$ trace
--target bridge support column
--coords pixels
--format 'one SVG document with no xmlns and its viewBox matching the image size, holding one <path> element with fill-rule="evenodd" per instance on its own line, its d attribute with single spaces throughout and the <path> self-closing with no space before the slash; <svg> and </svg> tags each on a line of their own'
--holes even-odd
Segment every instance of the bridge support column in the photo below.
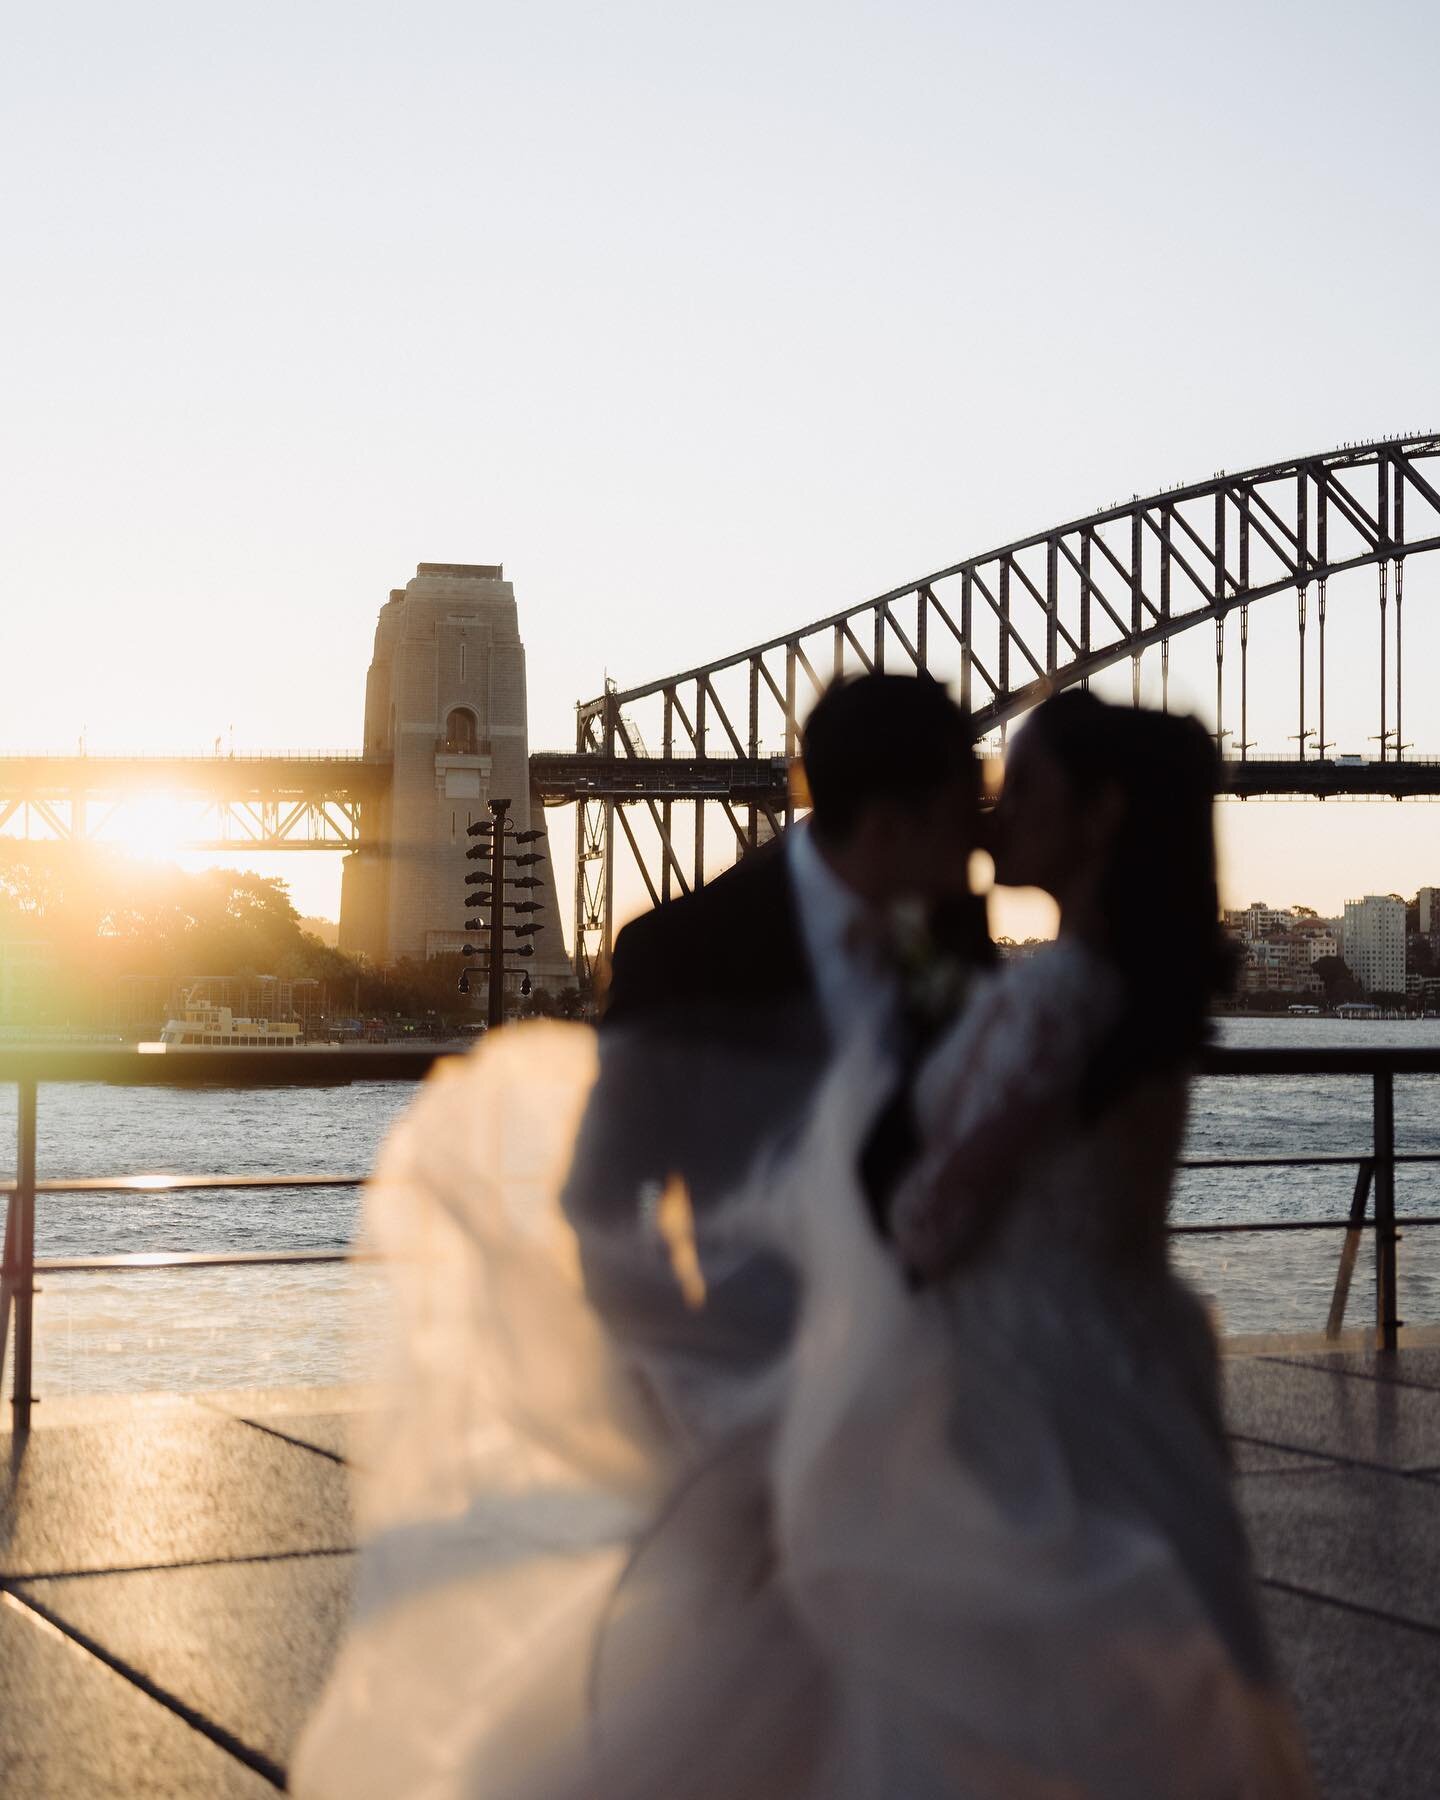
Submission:
<svg viewBox="0 0 1440 1800">
<path fill-rule="evenodd" d="M 1388 565 L 1383 559 L 1378 566 L 1378 600 L 1380 635 L 1379 677 L 1380 681 L 1379 708 L 1380 725 L 1379 736 L 1379 760 L 1387 760 L 1389 739 L 1388 715 Z"/>
<path fill-rule="evenodd" d="M 1297 591 L 1298 673 L 1298 730 L 1297 734 L 1298 758 L 1304 761 L 1306 738 L 1306 668 L 1305 664 L 1307 611 L 1307 586 L 1302 582 Z"/>
<path fill-rule="evenodd" d="M 1396 761 L 1403 760 L 1405 746 L 1403 732 L 1403 561 L 1405 536 L 1404 517 L 1405 482 L 1403 472 L 1398 464 L 1393 464 L 1393 499 L 1392 518 L 1395 582 L 1395 651 Z"/>
<path fill-rule="evenodd" d="M 1318 728 L 1317 755 L 1323 759 L 1328 755 L 1329 746 L 1326 735 L 1326 626 L 1328 550 L 1328 483 L 1322 470 L 1317 479 L 1317 560 L 1320 571 L 1317 584 L 1318 646 Z"/>
<path fill-rule="evenodd" d="M 1309 476 L 1303 467 L 1297 475 L 1296 514 L 1297 561 L 1299 578 L 1297 584 L 1298 672 L 1298 760 L 1305 760 L 1306 732 L 1306 639 L 1308 584 L 1307 571 L 1310 563 L 1308 511 Z"/>
<path fill-rule="evenodd" d="M 1378 547 L 1381 554 L 1377 567 L 1380 632 L 1380 760 L 1387 760 L 1389 739 L 1388 714 L 1388 576 L 1390 472 L 1387 462 L 1382 456 L 1377 463 L 1378 487 L 1377 495 Z"/>
<path fill-rule="evenodd" d="M 506 799 L 518 830 L 544 830 L 544 812 L 532 806 L 528 756 L 525 659 L 513 589 L 499 565 L 422 564 L 404 589 L 394 590 L 380 613 L 366 688 L 365 753 L 390 758 L 390 792 L 347 871 L 341 926 L 345 945 L 365 948 L 380 965 L 458 953 L 465 943 L 467 829 L 485 817 L 492 796 Z M 535 900 L 540 907 L 534 959 L 507 970 L 507 989 L 518 990 L 523 969 L 540 988 L 561 989 L 574 978 L 564 945 L 548 839 L 536 844 Z"/>
<path fill-rule="evenodd" d="M 388 858 L 379 846 L 363 843 L 346 857 L 342 865 L 339 946 L 347 954 L 363 956 L 378 968 L 387 961 L 387 898 L 389 883 Z"/>
<path fill-rule="evenodd" d="M 1403 562 L 1397 557 L 1394 564 L 1395 576 L 1395 749 L 1397 762 L 1403 760 L 1405 745 L 1403 738 Z"/>
</svg>

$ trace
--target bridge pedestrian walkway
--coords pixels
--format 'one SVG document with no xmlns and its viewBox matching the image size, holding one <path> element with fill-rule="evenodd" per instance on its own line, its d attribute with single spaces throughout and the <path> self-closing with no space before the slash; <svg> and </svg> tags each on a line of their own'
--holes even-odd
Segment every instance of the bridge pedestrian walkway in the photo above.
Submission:
<svg viewBox="0 0 1440 1800">
<path fill-rule="evenodd" d="M 131 1796 L 260 1800 L 284 1787 L 286 1761 L 342 1631 L 354 1563 L 347 1483 L 369 1397 L 353 1389 L 46 1403 L 23 1447 L 0 1437 L 0 1787 L 10 1800 L 131 1800 Z M 1414 1800 L 1435 1794 L 1440 1749 L 1433 1697 L 1440 1692 L 1440 1347 L 1406 1348 L 1386 1359 L 1369 1352 L 1323 1353 L 1301 1346 L 1227 1360 L 1227 1405 L 1241 1489 L 1280 1654 L 1296 1692 L 1324 1793 L 1336 1800 Z"/>
</svg>

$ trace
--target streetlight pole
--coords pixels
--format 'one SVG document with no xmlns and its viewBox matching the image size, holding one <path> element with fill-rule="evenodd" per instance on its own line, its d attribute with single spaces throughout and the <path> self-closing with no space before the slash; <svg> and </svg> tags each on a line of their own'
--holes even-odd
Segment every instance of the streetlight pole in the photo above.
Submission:
<svg viewBox="0 0 1440 1800">
<path fill-rule="evenodd" d="M 517 958 L 534 956 L 533 937 L 546 927 L 542 923 L 507 924 L 507 914 L 533 913 L 542 910 L 540 902 L 508 899 L 506 885 L 533 891 L 543 885 L 534 875 L 507 877 L 506 864 L 528 868 L 546 861 L 542 853 L 530 851 L 518 856 L 508 853 L 507 845 L 528 845 L 545 838 L 543 829 L 516 831 L 509 815 L 510 799 L 502 798 L 489 802 L 490 820 L 471 823 L 466 835 L 489 838 L 490 874 L 476 871 L 466 876 L 466 906 L 475 905 L 478 916 L 465 920 L 466 930 L 488 931 L 489 966 L 487 1028 L 505 1023 L 506 932 L 528 941 L 515 947 L 512 953 Z M 459 992 L 470 994 L 472 965 L 467 965 L 459 978 Z M 484 860 L 484 848 L 479 844 L 466 852 L 466 860 Z M 492 909 L 488 926 L 477 911 L 487 905 Z M 461 949 L 466 957 L 476 954 L 476 947 L 467 942 Z M 528 974 L 521 993 L 531 992 Z"/>
<path fill-rule="evenodd" d="M 492 1028 L 504 1024 L 504 933 L 505 827 L 510 801 L 506 798 L 490 800 L 489 809 L 493 821 L 492 840 L 491 920 L 490 925 L 488 1025 Z"/>
</svg>

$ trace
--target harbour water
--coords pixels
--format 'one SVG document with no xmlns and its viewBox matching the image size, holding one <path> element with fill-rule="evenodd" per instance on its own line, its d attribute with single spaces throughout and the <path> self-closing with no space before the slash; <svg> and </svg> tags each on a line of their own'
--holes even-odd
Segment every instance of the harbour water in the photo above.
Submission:
<svg viewBox="0 0 1440 1800">
<path fill-rule="evenodd" d="M 47 1276 L 36 1309 L 36 1392 L 43 1394 L 323 1385 L 378 1375 L 384 1358 L 379 1271 L 363 1264 Z M 142 1173 L 366 1173 L 386 1130 L 413 1098 L 414 1087 L 400 1083 L 283 1090 L 178 1090 L 57 1085 L 41 1088 L 37 1155 L 41 1177 Z M 235 1193 L 173 1190 L 145 1194 L 40 1196 L 36 1251 L 43 1257 L 127 1252 L 343 1249 L 355 1236 L 361 1202 L 358 1190 L 280 1188 Z M 1208 1079 L 1197 1084 L 1187 1154 L 1197 1157 L 1365 1152 L 1371 1140 L 1370 1083 L 1360 1078 Z M 1327 1313 L 1340 1246 L 1339 1233 L 1316 1232 L 1178 1239 L 1176 1259 L 1215 1306 L 1224 1331 L 1320 1331 Z M 1353 1188 L 1354 1166 L 1315 1170 L 1255 1169 L 1181 1173 L 1173 1212 L 1177 1222 L 1343 1218 Z M 1287 1018 L 1224 1020 L 1221 1041 L 1238 1045 L 1440 1047 L 1440 1021 L 1357 1022 Z M 1401 1243 L 1401 1311 L 1408 1323 L 1440 1323 L 1440 1229 L 1414 1231 Z M 1396 1083 L 1397 1148 L 1440 1153 L 1440 1077 L 1410 1077 Z M 1399 1214 L 1440 1213 L 1439 1164 L 1398 1171 Z M 1349 1323 L 1366 1323 L 1373 1315 L 1373 1272 L 1368 1243 L 1356 1272 Z M 0 1085 L 0 1173 L 13 1170 L 15 1090 Z"/>
</svg>

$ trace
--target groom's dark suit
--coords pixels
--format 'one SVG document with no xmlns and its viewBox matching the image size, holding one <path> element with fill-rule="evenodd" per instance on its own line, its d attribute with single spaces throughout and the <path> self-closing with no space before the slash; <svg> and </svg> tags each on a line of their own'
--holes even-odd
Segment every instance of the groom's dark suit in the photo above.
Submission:
<svg viewBox="0 0 1440 1800">
<path fill-rule="evenodd" d="M 795 1286 L 781 1257 L 754 1245 L 728 1267 L 714 1258 L 703 1316 L 655 1306 L 654 1278 L 636 1281 L 634 1230 L 671 1176 L 682 1177 L 697 1217 L 735 1192 L 761 1152 L 798 1129 L 833 1047 L 802 929 L 790 858 L 783 839 L 761 849 L 706 887 L 656 908 L 625 927 L 615 945 L 608 1004 L 601 1023 L 599 1076 L 582 1125 L 565 1206 L 578 1231 L 590 1295 L 616 1335 L 653 1348 L 683 1345 L 684 1354 L 720 1360 L 737 1372 L 764 1364 L 785 1344 L 793 1318 Z M 888 1193 L 914 1148 L 907 1096 L 903 1091 L 882 1111 L 859 1170 L 881 1230 Z M 953 903 L 935 916 L 938 946 L 973 962 L 990 952 L 981 901 Z"/>
<path fill-rule="evenodd" d="M 767 1362 L 788 1338 L 794 1307 L 793 1280 L 778 1254 L 753 1246 L 728 1267 L 711 1268 L 704 1314 L 687 1314 L 675 1294 L 668 1318 L 652 1278 L 637 1281 L 632 1234 L 671 1177 L 682 1178 L 697 1217 L 735 1192 L 763 1146 L 798 1125 L 832 1048 L 804 946 L 783 839 L 756 851 L 715 881 L 630 922 L 618 937 L 599 1042 L 600 1070 L 580 1131 L 565 1207 L 579 1233 L 588 1290 L 616 1336 L 652 1348 L 671 1348 L 742 1371 Z"/>
<path fill-rule="evenodd" d="M 764 1016 L 801 1005 L 818 1013 L 812 974 L 806 956 L 783 838 L 754 852 L 712 883 L 635 919 L 622 930 L 614 948 L 609 992 L 603 1022 L 606 1029 L 642 1024 L 686 1030 L 686 1017 L 696 1005 L 716 1008 L 743 1030 L 745 1018 L 758 1034 Z"/>
</svg>

